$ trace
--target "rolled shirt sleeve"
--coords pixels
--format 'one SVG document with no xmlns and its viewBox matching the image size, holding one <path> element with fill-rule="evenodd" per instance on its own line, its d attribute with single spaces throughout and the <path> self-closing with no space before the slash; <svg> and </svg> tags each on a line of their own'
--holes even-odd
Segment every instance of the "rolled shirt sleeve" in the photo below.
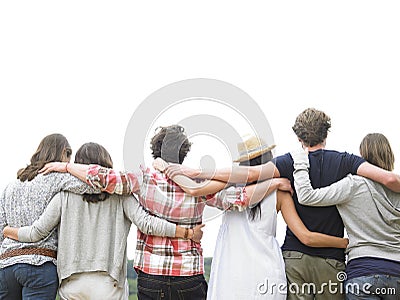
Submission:
<svg viewBox="0 0 400 300">
<path fill-rule="evenodd" d="M 88 170 L 86 176 L 87 183 L 91 186 L 99 188 L 103 191 L 111 194 L 128 195 L 132 193 L 139 193 L 140 187 L 141 175 L 130 172 L 118 172 L 112 169 L 102 167 L 98 165 L 90 165 Z"/>
<path fill-rule="evenodd" d="M 216 207 L 223 210 L 227 210 L 227 209 L 243 211 L 248 207 L 249 203 L 249 199 L 246 192 L 246 188 L 242 186 L 231 186 L 231 187 L 224 189 L 219 192 L 215 194 L 206 196 L 206 204 L 210 206 Z"/>
</svg>

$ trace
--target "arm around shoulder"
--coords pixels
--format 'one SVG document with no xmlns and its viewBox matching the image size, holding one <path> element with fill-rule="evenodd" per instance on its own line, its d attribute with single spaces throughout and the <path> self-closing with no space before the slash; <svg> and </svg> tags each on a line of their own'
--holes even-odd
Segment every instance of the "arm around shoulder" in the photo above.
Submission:
<svg viewBox="0 0 400 300">
<path fill-rule="evenodd" d="M 394 173 L 380 168 L 367 162 L 363 162 L 359 167 L 356 174 L 373 180 L 382 184 L 391 190 L 395 192 L 400 192 L 400 175 Z"/>
</svg>

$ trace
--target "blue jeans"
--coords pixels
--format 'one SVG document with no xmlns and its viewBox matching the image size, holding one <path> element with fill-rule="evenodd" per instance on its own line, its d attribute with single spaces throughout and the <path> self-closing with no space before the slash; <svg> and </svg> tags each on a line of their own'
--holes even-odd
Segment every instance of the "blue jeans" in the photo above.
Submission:
<svg viewBox="0 0 400 300">
<path fill-rule="evenodd" d="M 203 275 L 185 276 L 174 276 L 152 275 L 141 272 L 138 272 L 138 281 L 137 285 L 138 289 L 138 300 L 155 300 L 159 299 L 168 300 L 201 300 L 206 299 L 207 291 L 207 283 Z"/>
<path fill-rule="evenodd" d="M 54 300 L 56 297 L 58 286 L 57 268 L 52 262 L 47 262 L 38 266 L 21 263 L 9 266 L 0 270 L 0 299 L 19 300 L 19 299 L 30 300 Z"/>
<path fill-rule="evenodd" d="M 400 299 L 400 277 L 396 277 L 388 275 L 372 275 L 370 276 L 366 276 L 358 277 L 350 279 L 345 282 L 346 297 L 347 300 L 362 299 L 371 299 L 376 300 L 380 299 L 391 300 L 396 300 Z"/>
</svg>

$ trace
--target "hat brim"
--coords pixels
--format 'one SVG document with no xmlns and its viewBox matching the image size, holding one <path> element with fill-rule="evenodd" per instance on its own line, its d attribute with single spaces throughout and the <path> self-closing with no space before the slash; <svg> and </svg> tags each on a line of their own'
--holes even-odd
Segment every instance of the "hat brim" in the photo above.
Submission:
<svg viewBox="0 0 400 300">
<path fill-rule="evenodd" d="M 241 156 L 233 161 L 234 162 L 241 162 L 250 160 L 263 154 L 270 151 L 276 147 L 277 146 L 273 144 L 265 148 L 252 152 L 246 154 Z"/>
</svg>

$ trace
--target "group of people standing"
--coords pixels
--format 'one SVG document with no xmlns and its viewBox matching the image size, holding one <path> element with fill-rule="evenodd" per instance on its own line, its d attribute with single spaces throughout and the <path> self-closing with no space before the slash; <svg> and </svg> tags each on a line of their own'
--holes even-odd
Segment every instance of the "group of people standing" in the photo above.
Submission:
<svg viewBox="0 0 400 300">
<path fill-rule="evenodd" d="M 302 147 L 301 151 L 286 154 L 274 158 L 271 151 L 275 145 L 267 145 L 260 137 L 248 136 L 240 144 L 239 166 L 216 170 L 197 170 L 181 165 L 192 146 L 183 127 L 176 125 L 159 128 L 151 140 L 151 151 L 155 160 L 153 166 L 141 167 L 139 172 L 120 172 L 113 170 L 111 157 L 105 148 L 95 143 L 84 144 L 76 153 L 74 163 L 70 162 L 72 151 L 66 138 L 59 134 L 49 135 L 42 140 L 29 165 L 18 172 L 17 180 L 6 187 L 0 199 L 0 228 L 3 232 L 0 256 L 0 299 L 55 299 L 58 290 L 61 299 L 128 299 L 126 275 L 126 242 L 130 226 L 133 222 L 138 228 L 134 267 L 138 275 L 138 299 L 345 299 L 400 299 L 400 193 L 400 176 L 393 173 L 394 157 L 390 144 L 382 134 L 368 134 L 360 145 L 360 156 L 326 149 L 325 144 L 331 124 L 330 119 L 324 112 L 309 107 L 297 116 L 293 129 Z M 206 204 L 223 210 L 223 217 L 214 253 L 209 283 L 204 278 L 203 257 L 201 245 L 203 212 Z M 275 238 L 277 215 L 280 210 L 288 226 L 284 243 L 281 248 Z M 348 276 L 344 284 L 341 276 L 345 270 Z M 345 227 L 349 238 L 344 238 Z"/>
</svg>

